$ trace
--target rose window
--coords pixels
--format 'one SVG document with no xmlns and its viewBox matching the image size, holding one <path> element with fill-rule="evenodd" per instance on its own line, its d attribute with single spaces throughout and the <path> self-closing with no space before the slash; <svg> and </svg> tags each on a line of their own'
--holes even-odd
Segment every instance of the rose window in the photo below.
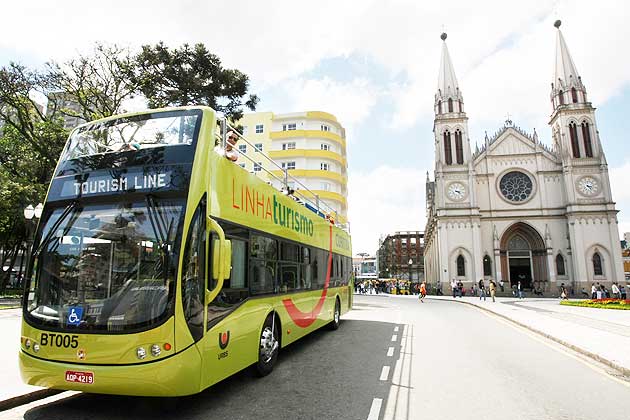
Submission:
<svg viewBox="0 0 630 420">
<path fill-rule="evenodd" d="M 499 186 L 502 195 L 508 200 L 514 202 L 523 202 L 529 198 L 533 190 L 533 184 L 529 176 L 521 172 L 516 171 L 512 171 L 503 176 L 500 181 Z"/>
</svg>

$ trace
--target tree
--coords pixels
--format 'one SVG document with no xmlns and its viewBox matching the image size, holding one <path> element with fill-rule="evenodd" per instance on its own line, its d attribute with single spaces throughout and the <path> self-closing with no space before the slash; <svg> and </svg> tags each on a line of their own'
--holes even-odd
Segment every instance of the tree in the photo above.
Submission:
<svg viewBox="0 0 630 420">
<path fill-rule="evenodd" d="M 224 69 L 219 58 L 209 52 L 203 44 L 197 44 L 191 48 L 187 43 L 178 49 L 170 49 L 161 42 L 155 46 L 145 45 L 136 58 L 135 74 L 133 78 L 148 101 L 149 106 L 153 108 L 171 106 L 206 105 L 225 114 L 234 121 L 240 119 L 243 114 L 243 105 L 253 111 L 260 99 L 251 93 L 248 97 L 249 77 L 236 69 Z"/>
<path fill-rule="evenodd" d="M 81 55 L 61 65 L 53 62 L 47 65 L 52 87 L 57 94 L 48 95 L 49 107 L 53 116 L 58 114 L 80 118 L 85 121 L 90 121 L 124 112 L 124 104 L 135 96 L 139 91 L 139 86 L 134 83 L 134 59 L 129 50 L 116 45 L 106 46 L 102 44 L 96 44 L 93 55 L 87 56 Z M 78 107 L 64 107 L 68 102 L 77 104 Z"/>
</svg>

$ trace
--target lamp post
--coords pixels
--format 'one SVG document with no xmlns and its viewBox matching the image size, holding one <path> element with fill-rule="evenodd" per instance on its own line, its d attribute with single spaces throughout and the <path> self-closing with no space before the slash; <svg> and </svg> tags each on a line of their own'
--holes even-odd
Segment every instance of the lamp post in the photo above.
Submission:
<svg viewBox="0 0 630 420">
<path fill-rule="evenodd" d="M 28 261 L 30 260 L 32 249 L 34 239 L 35 227 L 38 221 L 41 217 L 43 209 L 43 205 L 44 204 L 40 203 L 34 207 L 30 203 L 23 211 L 24 218 L 26 219 L 27 234 L 26 243 L 27 241 L 26 252 L 26 265 L 23 264 L 24 254 L 21 263 L 21 267 L 24 267 L 24 270 L 28 270 Z M 22 268 L 20 270 L 20 275 L 21 277 L 20 282 L 24 279 L 24 274 Z"/>
<path fill-rule="evenodd" d="M 408 260 L 409 270 L 409 278 L 410 284 L 412 281 L 412 272 L 411 272 L 413 261 L 411 258 Z"/>
</svg>

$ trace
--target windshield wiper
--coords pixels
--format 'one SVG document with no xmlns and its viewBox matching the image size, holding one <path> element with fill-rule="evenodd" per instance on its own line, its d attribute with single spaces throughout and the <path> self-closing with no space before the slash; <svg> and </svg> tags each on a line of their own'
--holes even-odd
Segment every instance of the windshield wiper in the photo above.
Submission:
<svg viewBox="0 0 630 420">
<path fill-rule="evenodd" d="M 33 257 L 38 256 L 43 249 L 51 240 L 55 232 L 68 216 L 72 213 L 76 214 L 78 202 L 75 200 L 70 203 L 64 210 L 57 221 L 55 222 L 46 235 L 41 241 L 36 250 L 32 253 Z M 70 224 L 66 226 L 65 232 L 68 232 Z"/>
<path fill-rule="evenodd" d="M 158 246 L 160 250 L 162 258 L 163 272 L 165 283 L 167 280 L 169 264 L 168 251 L 170 247 L 169 239 L 172 232 L 174 221 L 174 217 L 167 223 L 164 219 L 162 212 L 154 197 L 150 195 L 146 197 L 147 205 L 147 210 L 151 226 L 155 236 L 158 241 Z"/>
</svg>

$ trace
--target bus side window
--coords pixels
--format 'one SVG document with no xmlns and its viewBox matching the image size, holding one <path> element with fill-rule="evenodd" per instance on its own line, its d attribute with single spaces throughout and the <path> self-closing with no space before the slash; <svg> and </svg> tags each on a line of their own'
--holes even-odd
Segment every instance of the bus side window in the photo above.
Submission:
<svg viewBox="0 0 630 420">
<path fill-rule="evenodd" d="M 205 206 L 203 200 L 194 215 L 188 233 L 184 253 L 182 271 L 182 301 L 185 319 L 195 342 L 203 337 L 203 316 L 205 293 L 204 273 L 205 259 L 205 225 Z"/>
</svg>

